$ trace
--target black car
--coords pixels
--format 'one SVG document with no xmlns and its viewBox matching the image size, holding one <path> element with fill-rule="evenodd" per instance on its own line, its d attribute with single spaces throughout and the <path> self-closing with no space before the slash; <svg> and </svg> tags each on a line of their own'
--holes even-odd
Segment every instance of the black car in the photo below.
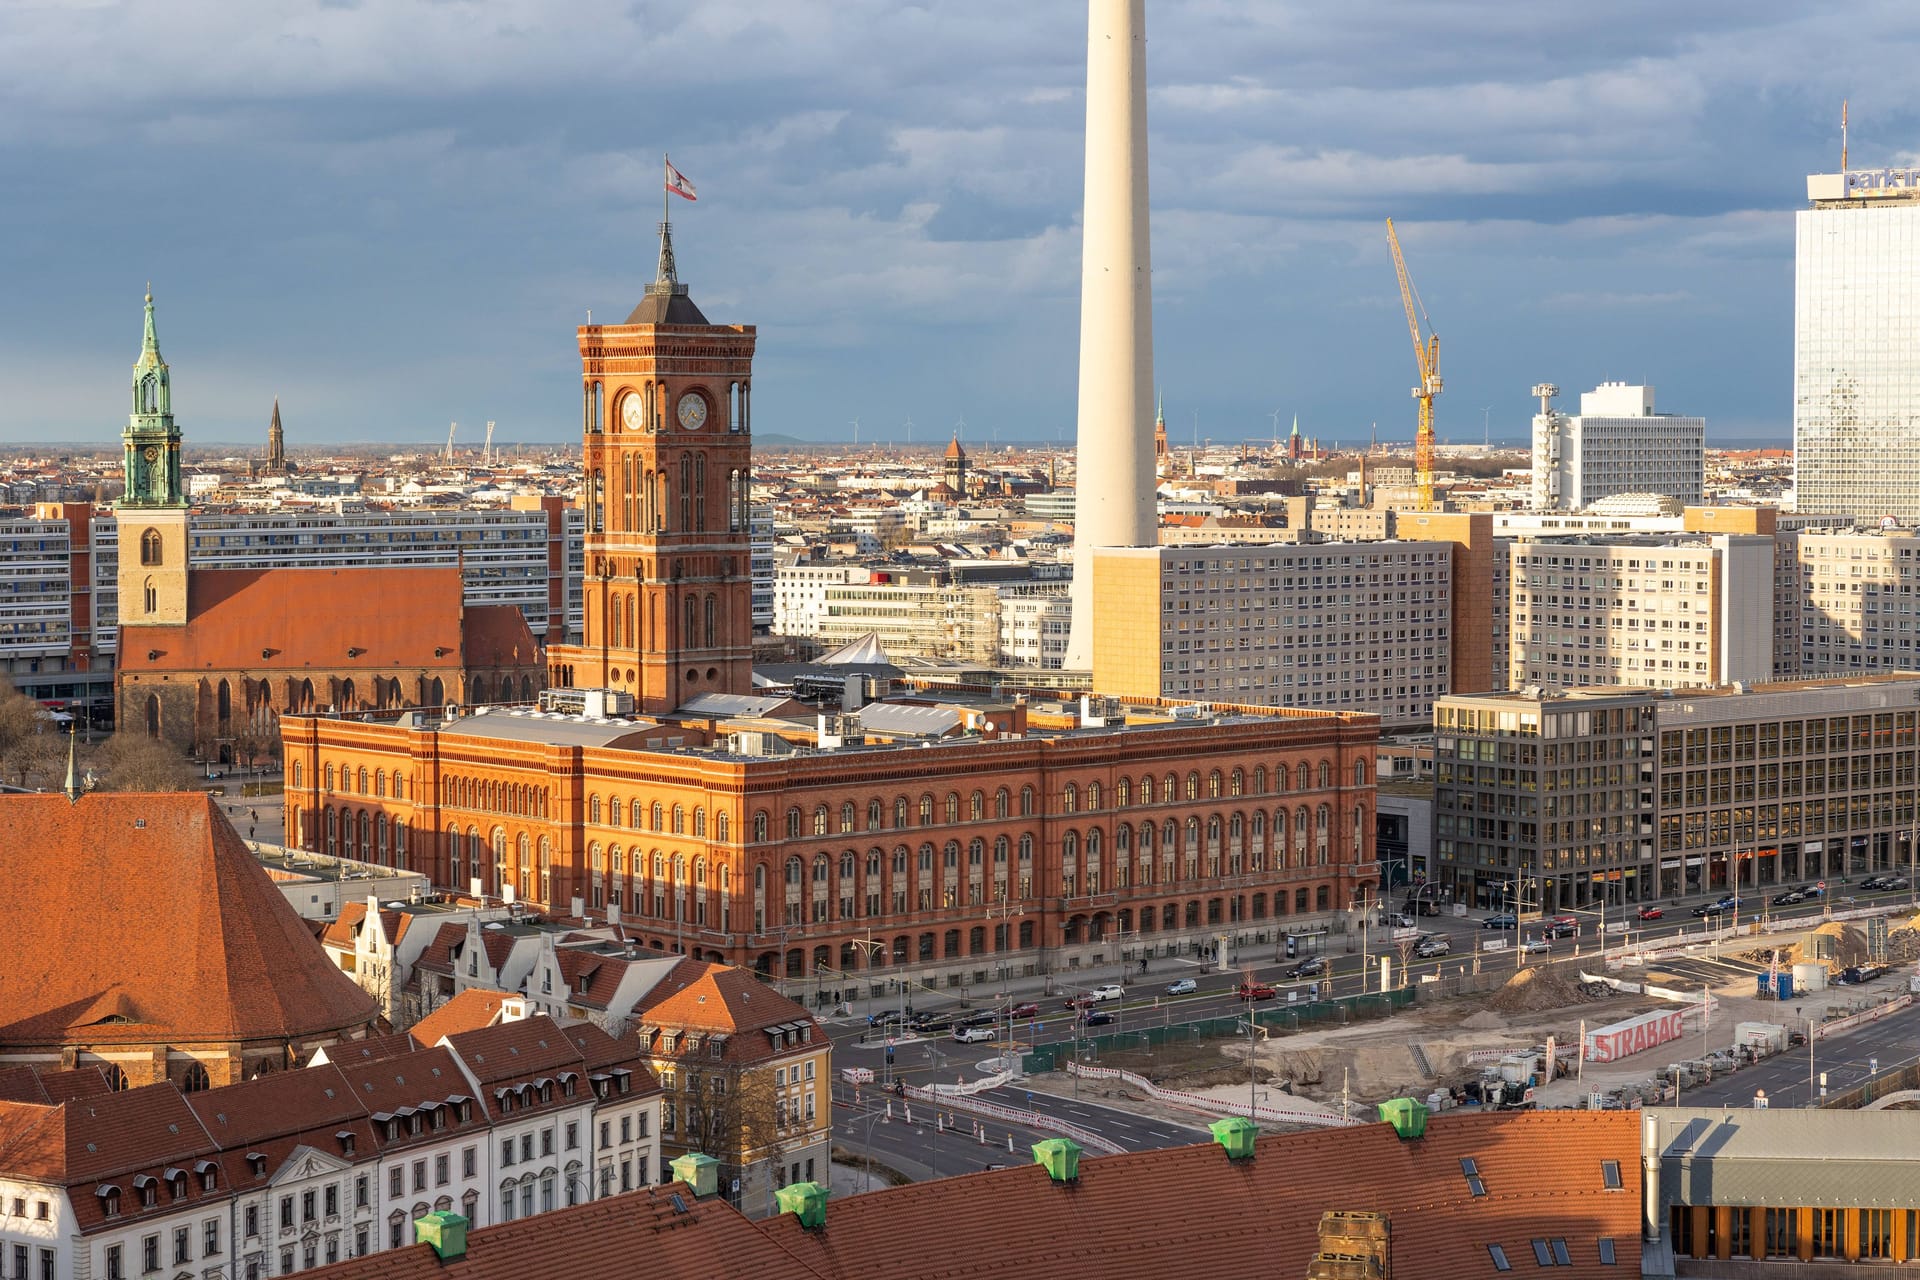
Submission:
<svg viewBox="0 0 1920 1280">
<path fill-rule="evenodd" d="M 954 1023 L 955 1027 L 971 1027 L 991 1024 L 997 1020 L 997 1013 L 992 1010 L 970 1010 L 957 1015 Z"/>
<path fill-rule="evenodd" d="M 955 1024 L 955 1016 L 951 1013 L 922 1013 L 915 1016 L 910 1025 L 914 1031 L 924 1033 L 946 1031 L 951 1030 Z"/>
<path fill-rule="evenodd" d="M 1801 903 L 1805 901 L 1805 896 L 1799 890 L 1790 889 L 1773 896 L 1771 900 L 1773 905 L 1792 905 Z"/>
<path fill-rule="evenodd" d="M 1085 1014 L 1082 1021 L 1085 1026 L 1092 1027 L 1112 1024 L 1115 1020 L 1114 1014 L 1104 1010 L 1094 1009 L 1089 1009 Z"/>
<path fill-rule="evenodd" d="M 1717 916 L 1726 913 L 1732 909 L 1730 905 L 1720 902 L 1700 904 L 1692 909 L 1691 915 L 1698 918 Z"/>
<path fill-rule="evenodd" d="M 1307 958 L 1287 971 L 1287 978 L 1296 979 L 1321 975 L 1326 971 L 1326 962 L 1324 958 L 1316 956 Z"/>
<path fill-rule="evenodd" d="M 877 1028 L 889 1028 L 907 1024 L 910 1020 L 909 1015 L 901 1010 L 887 1010 L 873 1015 L 873 1025 Z"/>
<path fill-rule="evenodd" d="M 1873 891 L 1885 888 L 1887 880 L 1891 877 L 1884 875 L 1872 875 L 1862 880 L 1860 886 L 1863 891 Z"/>
</svg>

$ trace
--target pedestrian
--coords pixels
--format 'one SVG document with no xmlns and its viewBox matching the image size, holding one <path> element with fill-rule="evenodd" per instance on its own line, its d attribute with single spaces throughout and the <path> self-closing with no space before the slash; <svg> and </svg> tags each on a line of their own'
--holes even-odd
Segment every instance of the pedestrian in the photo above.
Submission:
<svg viewBox="0 0 1920 1280">
<path fill-rule="evenodd" d="M 252 840 L 255 835 L 255 829 L 254 825 L 250 823 L 249 828 L 249 839 Z"/>
</svg>

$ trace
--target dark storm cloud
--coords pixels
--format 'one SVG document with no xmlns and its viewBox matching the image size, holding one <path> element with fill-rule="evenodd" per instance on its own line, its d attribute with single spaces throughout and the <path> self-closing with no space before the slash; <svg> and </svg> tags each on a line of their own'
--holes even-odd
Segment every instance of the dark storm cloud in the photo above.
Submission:
<svg viewBox="0 0 1920 1280">
<path fill-rule="evenodd" d="M 672 151 L 703 197 L 674 210 L 684 272 L 710 315 L 759 324 L 761 422 L 792 435 L 845 435 L 847 420 L 996 423 L 1001 438 L 1053 439 L 1073 417 L 1084 6 L 1075 0 L 905 4 L 889 0 L 393 0 L 383 3 L 40 0 L 0 8 L 0 262 L 11 305 L 0 319 L 5 437 L 111 438 L 137 339 L 139 290 L 153 277 L 185 422 L 198 439 L 254 437 L 277 391 L 294 437 L 433 439 L 450 419 L 500 421 L 503 435 L 564 440 L 574 431 L 572 324 L 625 310 L 652 270 L 661 151 Z M 1525 423 L 1531 382 L 1648 378 L 1666 407 L 1705 414 L 1714 431 L 1778 430 L 1788 418 L 1792 211 L 1805 173 L 1836 165 L 1839 99 L 1852 96 L 1855 164 L 1901 163 L 1912 154 L 1917 97 L 1904 79 L 1859 70 L 1903 63 L 1916 35 L 1910 5 L 1311 3 L 1306 0 L 1150 0 L 1157 365 L 1174 420 L 1215 439 L 1265 435 L 1277 406 L 1326 439 L 1411 434 L 1411 364 L 1380 221 L 1392 214 L 1447 352 L 1442 432 L 1468 437 Z"/>
</svg>

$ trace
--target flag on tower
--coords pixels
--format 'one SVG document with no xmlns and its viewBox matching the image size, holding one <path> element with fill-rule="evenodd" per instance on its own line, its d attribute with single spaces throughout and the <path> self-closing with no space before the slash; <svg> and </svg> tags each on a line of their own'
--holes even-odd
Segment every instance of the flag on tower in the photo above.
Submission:
<svg viewBox="0 0 1920 1280">
<path fill-rule="evenodd" d="M 665 191 L 677 194 L 690 201 L 697 201 L 694 185 L 668 161 L 665 164 Z"/>
</svg>

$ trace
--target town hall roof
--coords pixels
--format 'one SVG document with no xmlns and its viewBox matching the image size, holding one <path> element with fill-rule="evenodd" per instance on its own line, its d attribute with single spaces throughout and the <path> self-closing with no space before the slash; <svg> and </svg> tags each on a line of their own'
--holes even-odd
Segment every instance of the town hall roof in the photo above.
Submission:
<svg viewBox="0 0 1920 1280">
<path fill-rule="evenodd" d="M 229 1042 L 302 1039 L 363 1028 L 377 1016 L 371 999 L 327 958 L 210 796 L 197 793 L 94 793 L 70 802 L 63 794 L 0 796 L 0 823 L 10 835 L 0 846 L 0 874 L 9 888 L 0 898 L 0 937 L 7 938 L 7 977 L 0 985 L 0 1047 L 73 1043 Z"/>
</svg>

